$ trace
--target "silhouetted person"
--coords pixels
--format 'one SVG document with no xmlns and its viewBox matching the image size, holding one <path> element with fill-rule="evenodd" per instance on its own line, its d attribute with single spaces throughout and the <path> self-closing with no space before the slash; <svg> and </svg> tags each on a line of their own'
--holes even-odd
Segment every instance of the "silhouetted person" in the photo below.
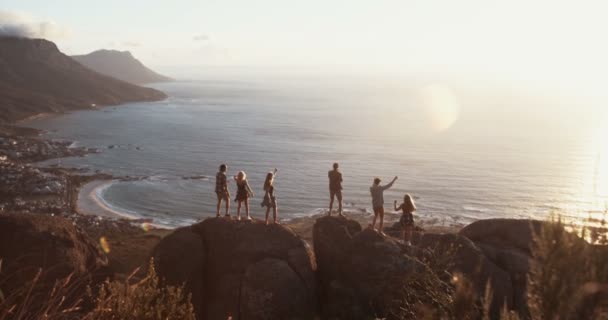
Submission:
<svg viewBox="0 0 608 320">
<path fill-rule="evenodd" d="M 403 229 L 403 236 L 404 244 L 411 245 L 412 234 L 414 227 L 414 220 L 413 213 L 417 210 L 413 198 L 408 194 L 404 195 L 403 203 L 397 208 L 397 200 L 394 201 L 394 207 L 395 211 L 402 210 L 402 215 L 399 222 Z"/>
<path fill-rule="evenodd" d="M 225 203 L 225 216 L 228 217 L 230 216 L 229 210 L 230 208 L 230 195 L 229 190 L 227 185 L 228 183 L 226 174 L 227 168 L 227 164 L 220 164 L 219 171 L 216 175 L 216 181 L 215 192 L 217 196 L 217 209 L 216 216 L 219 217 L 220 215 L 220 210 L 222 201 L 226 202 Z"/>
<path fill-rule="evenodd" d="M 338 201 L 338 211 L 340 216 L 343 216 L 342 199 L 342 175 L 339 169 L 339 164 L 334 162 L 333 166 L 333 170 L 328 172 L 329 184 L 330 198 L 329 211 L 328 216 L 331 216 L 334 200 L 336 197 Z"/>
<path fill-rule="evenodd" d="M 234 177 L 237 187 L 237 192 L 235 200 L 238 204 L 237 209 L 237 220 L 241 220 L 240 210 L 243 202 L 245 203 L 246 217 L 247 220 L 251 220 L 249 208 L 249 197 L 253 197 L 254 194 L 249 185 L 246 176 L 245 172 L 241 171 Z"/>
<path fill-rule="evenodd" d="M 278 207 L 277 200 L 275 195 L 274 182 L 274 178 L 276 175 L 278 170 L 275 167 L 274 172 L 268 172 L 263 188 L 265 192 L 264 198 L 262 203 L 262 207 L 266 207 L 265 224 L 268 225 L 269 223 L 269 214 L 271 208 L 273 211 L 273 221 L 275 224 L 278 223 L 277 217 L 278 213 Z"/>
<path fill-rule="evenodd" d="M 383 204 L 384 206 L 383 192 L 391 187 L 398 178 L 396 175 L 393 180 L 388 184 L 384 186 L 380 186 L 381 178 L 375 178 L 373 184 L 370 188 L 370 192 L 372 197 L 372 202 L 374 214 L 374 218 L 371 227 L 375 230 L 375 226 L 378 216 L 380 216 L 380 222 L 378 231 L 384 235 L 383 230 L 384 209 Z"/>
</svg>

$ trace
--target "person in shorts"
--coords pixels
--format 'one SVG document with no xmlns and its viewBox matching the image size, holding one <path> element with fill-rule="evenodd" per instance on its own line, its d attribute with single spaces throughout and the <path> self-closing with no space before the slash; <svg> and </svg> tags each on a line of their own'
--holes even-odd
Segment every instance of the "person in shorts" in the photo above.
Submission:
<svg viewBox="0 0 608 320">
<path fill-rule="evenodd" d="M 372 229 L 376 230 L 375 227 L 377 219 L 380 218 L 379 227 L 377 231 L 384 235 L 383 229 L 384 211 L 384 200 L 383 195 L 384 191 L 392 187 L 394 183 L 398 178 L 396 175 L 391 182 L 386 185 L 382 186 L 380 185 L 381 179 L 377 178 L 374 179 L 373 184 L 370 188 L 370 191 L 372 199 L 372 205 L 374 213 L 374 217 L 371 226 Z"/>
<path fill-rule="evenodd" d="M 225 217 L 231 217 L 229 212 L 230 208 L 230 195 L 228 187 L 227 175 L 226 174 L 227 168 L 227 164 L 221 164 L 218 171 L 216 175 L 216 181 L 215 192 L 217 196 L 217 207 L 216 216 L 220 218 L 220 212 L 222 201 L 226 202 L 225 203 Z"/>
<path fill-rule="evenodd" d="M 401 226 L 403 229 L 403 240 L 405 245 L 411 245 L 411 241 L 414 228 L 414 218 L 413 214 L 417 209 L 414 202 L 413 198 L 409 194 L 405 194 L 404 197 L 403 202 L 398 208 L 397 204 L 397 200 L 394 201 L 394 207 L 395 211 L 402 210 L 402 215 L 399 221 Z"/>
<path fill-rule="evenodd" d="M 338 202 L 338 212 L 339 216 L 343 216 L 342 199 L 342 174 L 339 170 L 339 164 L 334 162 L 333 166 L 333 170 L 329 171 L 328 174 L 329 182 L 330 200 L 328 216 L 331 216 L 334 202 L 334 199 L 337 198 Z"/>
</svg>

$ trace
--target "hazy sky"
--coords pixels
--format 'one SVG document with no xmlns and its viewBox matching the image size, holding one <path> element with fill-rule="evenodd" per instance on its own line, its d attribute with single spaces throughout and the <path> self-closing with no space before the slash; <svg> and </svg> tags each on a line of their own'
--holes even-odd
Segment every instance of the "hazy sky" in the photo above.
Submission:
<svg viewBox="0 0 608 320">
<path fill-rule="evenodd" d="M 540 78 L 553 81 L 566 81 L 584 86 L 600 86 L 608 72 L 608 45 L 604 37 L 608 27 L 606 1 L 512 0 L 501 1 L 487 0 L 352 0 L 348 1 L 326 0 L 289 1 L 285 0 L 214 1 L 204 0 L 189 1 L 183 0 L 114 0 L 96 1 L 74 0 L 0 0 L 1 19 L 23 20 L 29 23 L 52 22 L 53 31 L 44 35 L 57 42 L 63 51 L 70 54 L 85 53 L 101 48 L 129 50 L 146 63 L 155 66 L 188 65 L 305 66 L 313 65 L 387 69 L 392 71 L 431 70 L 499 74 L 534 81 Z"/>
</svg>

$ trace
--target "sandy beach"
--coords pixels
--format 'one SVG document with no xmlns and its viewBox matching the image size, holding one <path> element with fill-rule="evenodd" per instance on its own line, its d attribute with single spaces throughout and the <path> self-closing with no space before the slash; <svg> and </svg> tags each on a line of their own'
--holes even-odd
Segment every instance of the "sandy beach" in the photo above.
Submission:
<svg viewBox="0 0 608 320">
<path fill-rule="evenodd" d="M 78 194 L 78 199 L 76 207 L 77 212 L 81 214 L 99 216 L 110 218 L 117 218 L 136 219 L 137 217 L 128 215 L 114 210 L 105 204 L 102 199 L 99 198 L 98 193 L 113 182 L 113 180 L 94 180 L 82 186 Z"/>
</svg>

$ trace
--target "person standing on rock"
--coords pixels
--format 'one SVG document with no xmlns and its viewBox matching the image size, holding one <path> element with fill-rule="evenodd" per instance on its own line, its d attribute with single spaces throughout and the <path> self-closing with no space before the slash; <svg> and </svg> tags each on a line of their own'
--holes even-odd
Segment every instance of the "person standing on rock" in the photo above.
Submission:
<svg viewBox="0 0 608 320">
<path fill-rule="evenodd" d="M 249 198 L 255 196 L 249 185 L 244 171 L 240 171 L 234 178 L 236 182 L 237 188 L 237 192 L 235 200 L 238 204 L 237 209 L 237 220 L 241 220 L 240 209 L 244 201 L 246 213 L 246 219 L 250 221 L 251 220 L 249 208 Z"/>
<path fill-rule="evenodd" d="M 393 180 L 388 184 L 384 186 L 380 186 L 381 179 L 376 177 L 374 180 L 373 184 L 370 188 L 370 193 L 371 193 L 374 216 L 373 221 L 371 227 L 375 230 L 376 221 L 379 215 L 380 219 L 378 231 L 383 235 L 385 235 L 383 231 L 384 209 L 384 203 L 383 192 L 388 189 L 392 187 L 394 183 L 398 178 L 396 175 Z"/>
<path fill-rule="evenodd" d="M 339 169 L 339 164 L 334 162 L 333 166 L 333 170 L 329 171 L 328 174 L 329 182 L 330 198 L 329 211 L 328 216 L 331 216 L 334 200 L 336 197 L 338 201 L 338 212 L 339 216 L 343 216 L 342 201 L 342 175 Z"/>
<path fill-rule="evenodd" d="M 226 202 L 225 203 L 225 216 L 228 217 L 230 216 L 229 209 L 230 211 L 230 195 L 228 187 L 228 183 L 226 174 L 227 168 L 227 164 L 221 164 L 218 172 L 216 175 L 216 181 L 215 192 L 217 196 L 217 209 L 216 216 L 220 218 L 220 212 L 222 201 Z"/>
<path fill-rule="evenodd" d="M 403 202 L 398 208 L 397 205 L 397 200 L 394 201 L 394 210 L 397 211 L 402 210 L 402 215 L 399 221 L 400 224 L 403 229 L 403 236 L 404 244 L 411 246 L 411 242 L 414 225 L 414 220 L 413 213 L 417 210 L 413 198 L 409 194 L 405 194 Z"/>
<path fill-rule="evenodd" d="M 273 211 L 273 221 L 275 224 L 278 223 L 277 217 L 278 213 L 278 207 L 277 200 L 275 195 L 274 182 L 274 178 L 278 171 L 275 167 L 274 172 L 268 172 L 263 188 L 265 192 L 265 194 L 262 204 L 261 202 L 262 207 L 266 207 L 265 224 L 268 225 L 269 223 L 269 214 L 271 207 Z"/>
</svg>

